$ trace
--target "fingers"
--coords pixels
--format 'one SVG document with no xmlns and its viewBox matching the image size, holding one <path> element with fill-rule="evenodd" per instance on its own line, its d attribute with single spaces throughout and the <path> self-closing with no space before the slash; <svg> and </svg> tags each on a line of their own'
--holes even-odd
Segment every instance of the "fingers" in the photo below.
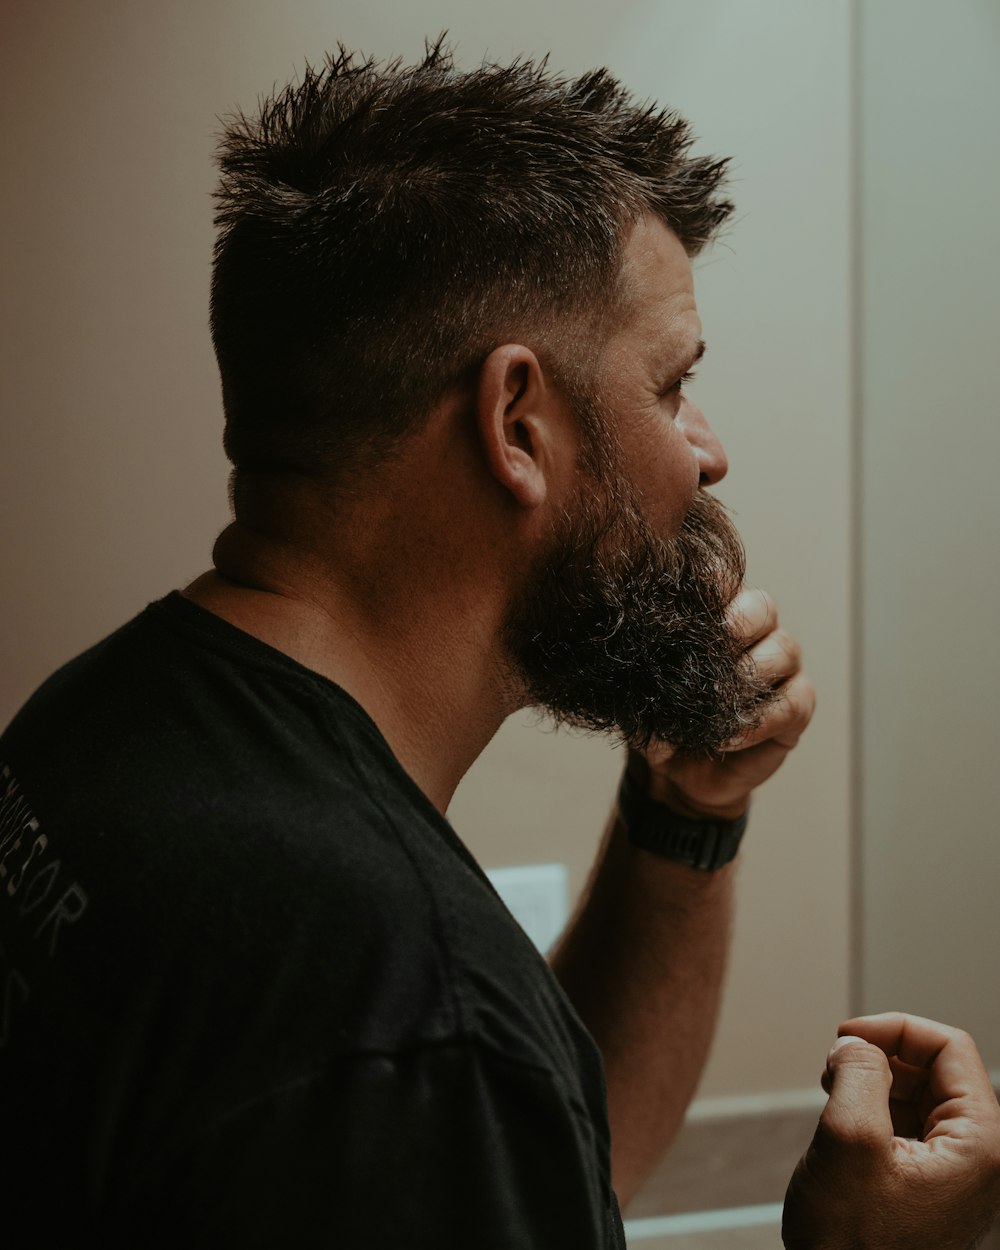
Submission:
<svg viewBox="0 0 1000 1250">
<path fill-rule="evenodd" d="M 901 1130 L 904 1135 L 920 1137 L 929 1144 L 936 1139 L 960 1140 L 974 1135 L 993 1149 L 1000 1150 L 1000 1108 L 984 1065 L 973 1039 L 961 1030 L 923 1018 L 895 1012 L 847 1021 L 840 1028 L 866 1037 L 888 1056 L 893 1075 L 892 1100 L 897 1124 L 916 1123 L 914 1131 Z"/>
<path fill-rule="evenodd" d="M 764 591 L 745 588 L 729 605 L 728 618 L 734 633 L 744 645 L 746 658 L 774 696 L 759 706 L 759 723 L 725 745 L 721 756 L 709 760 L 685 758 L 666 747 L 642 753 L 651 770 L 667 781 L 672 805 L 683 799 L 682 810 L 730 820 L 745 811 L 750 793 L 775 772 L 808 724 L 815 706 L 815 688 L 801 671 L 801 653 L 797 642 L 778 626 L 778 614 L 773 600 Z"/>
<path fill-rule="evenodd" d="M 747 654 L 758 674 L 768 686 L 777 686 L 801 670 L 801 649 L 797 640 L 780 628 L 777 607 L 770 595 L 757 588 L 744 588 L 729 606 L 727 617 L 731 628 L 745 644 Z"/>
<path fill-rule="evenodd" d="M 829 1100 L 820 1120 L 820 1133 L 841 1143 L 870 1148 L 886 1147 L 895 1134 L 889 1108 L 889 1097 L 892 1084 L 892 1075 L 887 1057 L 879 1048 L 856 1036 L 844 1036 L 839 1039 L 828 1055 L 825 1086 L 828 1090 Z"/>
<path fill-rule="evenodd" d="M 888 1098 L 890 1115 L 897 1135 L 906 1136 L 917 1136 L 921 1134 L 923 1124 L 933 1107 L 928 1088 L 931 1075 L 927 1069 L 914 1067 L 905 1063 L 896 1056 L 886 1056 L 891 1080 Z M 832 1068 L 828 1063 L 821 1076 L 821 1085 L 829 1096 L 833 1087 Z M 849 1034 L 835 1045 L 863 1040 Z"/>
<path fill-rule="evenodd" d="M 830 1096 L 812 1143 L 794 1174 L 786 1196 L 783 1231 L 787 1247 L 851 1246 L 898 1250 L 917 1247 L 959 1250 L 978 1244 L 1000 1207 L 1000 1113 L 991 1091 L 985 1100 L 952 1099 L 920 1117 L 938 1070 L 956 1066 L 978 1083 L 985 1074 L 975 1047 L 965 1033 L 926 1019 L 895 1014 L 855 1018 L 840 1025 L 841 1036 L 830 1051 L 823 1083 Z"/>
<path fill-rule="evenodd" d="M 933 1098 L 938 1101 L 955 1098 L 970 1097 L 995 1103 L 992 1085 L 975 1043 L 969 1035 L 961 1030 L 920 1017 L 897 1012 L 850 1019 L 840 1026 L 840 1032 L 861 1036 L 911 1069 L 925 1070 L 928 1074 L 928 1088 Z"/>
<path fill-rule="evenodd" d="M 737 636 L 743 639 L 748 648 L 775 630 L 778 624 L 778 614 L 775 602 L 765 591 L 751 587 L 745 587 L 731 602 L 727 611 L 727 620 L 730 627 Z"/>
<path fill-rule="evenodd" d="M 764 710 L 760 724 L 751 732 L 729 745 L 728 750 L 743 750 L 770 741 L 787 750 L 794 746 L 811 719 L 815 706 L 815 688 L 802 673 L 802 653 L 798 641 L 779 626 L 777 607 L 769 594 L 757 588 L 745 588 L 733 601 L 728 610 L 728 619 L 734 631 L 746 644 L 746 655 L 763 684 L 778 692 L 776 698 Z"/>
<path fill-rule="evenodd" d="M 776 627 L 762 639 L 749 648 L 747 653 L 759 677 L 769 686 L 778 686 L 799 672 L 802 666 L 802 654 L 800 645 L 796 639 L 782 629 Z"/>
<path fill-rule="evenodd" d="M 816 691 L 811 681 L 801 672 L 785 680 L 772 701 L 763 709 L 760 722 L 752 731 L 727 746 L 727 751 L 746 751 L 750 749 L 760 750 L 765 745 L 773 746 L 785 753 L 793 747 L 810 722 L 816 706 Z"/>
</svg>

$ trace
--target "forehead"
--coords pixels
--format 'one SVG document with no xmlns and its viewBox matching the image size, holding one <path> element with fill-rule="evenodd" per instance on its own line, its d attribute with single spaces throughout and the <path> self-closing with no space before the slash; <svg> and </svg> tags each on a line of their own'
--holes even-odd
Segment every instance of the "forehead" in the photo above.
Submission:
<svg viewBox="0 0 1000 1250">
<path fill-rule="evenodd" d="M 644 217 L 637 222 L 623 250 L 622 275 L 626 310 L 621 334 L 631 340 L 633 349 L 638 346 L 637 339 L 646 341 L 649 348 L 661 354 L 680 356 L 694 348 L 700 339 L 701 327 L 695 300 L 692 271 L 690 261 L 680 241 L 658 218 Z"/>
</svg>

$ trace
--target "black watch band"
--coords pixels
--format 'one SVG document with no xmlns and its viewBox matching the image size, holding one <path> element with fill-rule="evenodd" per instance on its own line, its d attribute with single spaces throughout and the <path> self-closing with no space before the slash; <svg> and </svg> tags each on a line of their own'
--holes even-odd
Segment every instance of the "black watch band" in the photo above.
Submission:
<svg viewBox="0 0 1000 1250">
<path fill-rule="evenodd" d="M 622 823 L 632 844 L 659 856 L 703 870 L 717 870 L 735 858 L 747 823 L 747 813 L 732 821 L 707 819 L 699 820 L 681 817 L 664 804 L 652 800 L 626 769 L 618 793 L 618 808 Z"/>
</svg>

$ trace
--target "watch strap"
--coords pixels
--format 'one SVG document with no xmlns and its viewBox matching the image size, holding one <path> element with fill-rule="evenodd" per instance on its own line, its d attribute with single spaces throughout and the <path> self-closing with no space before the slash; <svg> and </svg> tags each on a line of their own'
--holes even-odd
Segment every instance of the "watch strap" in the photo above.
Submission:
<svg viewBox="0 0 1000 1250">
<path fill-rule="evenodd" d="M 719 869 L 735 858 L 748 821 L 747 813 L 732 821 L 717 819 L 691 819 L 675 813 L 666 805 L 650 798 L 639 783 L 625 770 L 618 793 L 618 809 L 622 823 L 632 844 L 663 858 L 708 871 Z"/>
</svg>

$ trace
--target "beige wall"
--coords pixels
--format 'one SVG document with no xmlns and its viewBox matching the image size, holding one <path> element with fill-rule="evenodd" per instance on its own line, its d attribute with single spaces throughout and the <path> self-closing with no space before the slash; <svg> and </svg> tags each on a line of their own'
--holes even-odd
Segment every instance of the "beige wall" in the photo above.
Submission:
<svg viewBox="0 0 1000 1250">
<path fill-rule="evenodd" d="M 861 990 L 866 1007 L 895 1005 L 952 1021 L 972 1031 L 993 1067 L 1000 1067 L 1000 996 L 997 992 L 1000 771 L 1000 668 L 995 657 L 1000 612 L 998 472 L 1000 454 L 1000 8 L 994 0 L 953 0 L 947 7 L 924 0 L 881 0 L 863 9 L 862 285 L 861 292 L 863 434 L 862 811 L 863 816 Z"/>
<path fill-rule="evenodd" d="M 695 392 L 727 445 L 733 470 L 719 494 L 734 506 L 749 546 L 752 577 L 777 595 L 789 625 L 802 639 L 822 696 L 815 726 L 786 771 L 759 795 L 743 870 L 730 991 L 706 1094 L 810 1088 L 848 996 L 848 873 L 851 571 L 849 549 L 851 362 L 849 324 L 849 12 L 846 0 L 805 6 L 793 0 L 686 0 L 673 3 L 457 3 L 231 2 L 139 3 L 134 0 L 51 0 L 7 10 L 1 65 L 4 170 L 18 172 L 2 201 L 3 448 L 0 511 L 5 554 L 0 717 L 5 717 L 52 667 L 206 565 L 212 539 L 226 518 L 219 398 L 206 327 L 213 116 L 283 80 L 338 39 L 380 54 L 418 52 L 423 35 L 449 26 L 464 59 L 553 50 L 553 62 L 571 72 L 606 62 L 640 92 L 686 110 L 703 138 L 702 150 L 736 154 L 737 220 L 725 244 L 698 266 L 697 281 L 710 350 Z M 562 859 L 580 882 L 613 792 L 619 762 L 605 744 L 528 729 L 522 722 L 507 725 L 455 798 L 452 819 L 487 864 Z"/>
</svg>

